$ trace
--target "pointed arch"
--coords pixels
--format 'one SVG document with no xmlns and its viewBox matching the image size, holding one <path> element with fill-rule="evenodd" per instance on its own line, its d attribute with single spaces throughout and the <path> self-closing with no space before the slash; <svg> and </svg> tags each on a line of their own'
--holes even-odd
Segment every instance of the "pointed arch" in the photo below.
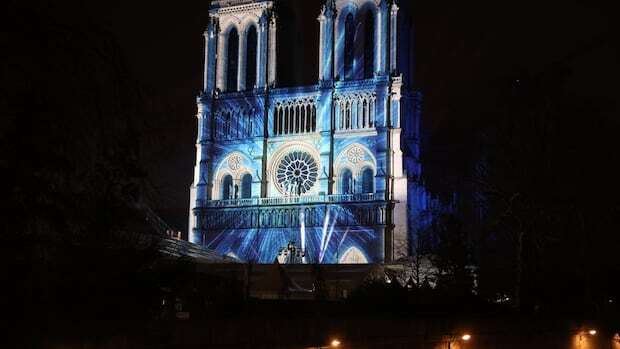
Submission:
<svg viewBox="0 0 620 349">
<path fill-rule="evenodd" d="M 361 25 L 363 29 L 363 79 L 369 79 L 374 77 L 375 65 L 375 20 L 373 12 L 370 8 L 366 8 L 361 17 Z"/>
<path fill-rule="evenodd" d="M 364 194 L 374 193 L 375 180 L 374 176 L 374 172 L 372 168 L 368 167 L 367 167 L 362 170 L 361 175 L 361 183 L 362 187 L 361 189 Z"/>
<path fill-rule="evenodd" d="M 245 85 L 247 90 L 252 90 L 256 86 L 257 82 L 257 48 L 258 38 L 256 26 L 252 24 L 249 26 L 246 37 L 246 58 L 246 78 Z"/>
<path fill-rule="evenodd" d="M 353 174 L 351 170 L 347 168 L 346 168 L 341 172 L 340 179 L 340 193 L 343 194 L 353 194 L 354 190 L 353 178 Z"/>
<path fill-rule="evenodd" d="M 241 198 L 244 199 L 248 199 L 252 197 L 252 181 L 253 183 L 252 175 L 248 173 L 247 173 L 242 177 L 241 184 Z"/>
<path fill-rule="evenodd" d="M 344 24 L 344 78 L 348 80 L 352 79 L 354 75 L 353 70 L 354 65 L 355 47 L 355 33 L 356 29 L 355 20 L 353 13 L 347 13 Z"/>
<path fill-rule="evenodd" d="M 340 264 L 368 264 L 368 260 L 364 253 L 360 249 L 356 247 L 351 247 L 347 249 L 338 262 Z"/>
<path fill-rule="evenodd" d="M 228 174 L 227 174 L 222 178 L 221 183 L 221 199 L 224 200 L 228 200 L 232 199 L 233 191 L 233 179 L 232 175 Z"/>
<path fill-rule="evenodd" d="M 227 81 L 226 88 L 227 92 L 237 91 L 238 87 L 239 44 L 239 35 L 236 27 L 233 27 L 228 34 L 227 60 L 226 81 Z"/>
</svg>

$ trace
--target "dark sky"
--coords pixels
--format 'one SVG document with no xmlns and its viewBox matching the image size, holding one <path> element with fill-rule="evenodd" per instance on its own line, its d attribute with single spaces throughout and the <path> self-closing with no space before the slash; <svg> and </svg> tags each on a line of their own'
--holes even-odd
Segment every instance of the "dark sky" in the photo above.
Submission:
<svg viewBox="0 0 620 349">
<path fill-rule="evenodd" d="M 495 80 L 522 72 L 542 72 L 555 62 L 568 59 L 573 70 L 570 83 L 576 94 L 617 99 L 619 72 L 617 47 L 613 47 L 613 12 L 610 4 L 594 1 L 416 1 L 411 2 L 416 32 L 417 86 L 425 92 L 425 127 L 438 149 L 451 143 L 452 131 L 468 127 L 468 120 L 458 110 L 464 99 L 482 99 Z M 69 16 L 76 16 L 93 22 L 110 31 L 116 37 L 134 75 L 145 90 L 155 117 L 145 121 L 145 129 L 155 139 L 148 159 L 150 175 L 160 194 L 158 209 L 164 219 L 185 230 L 188 201 L 188 190 L 193 172 L 195 128 L 195 97 L 200 89 L 203 59 L 203 31 L 207 23 L 209 2 L 190 0 L 175 2 L 109 0 L 88 2 L 68 1 L 53 5 Z M 279 61 L 288 67 L 280 69 L 288 83 L 312 84 L 316 75 L 316 65 L 318 29 L 316 22 L 321 0 L 290 0 L 284 10 L 289 23 L 283 22 L 286 34 L 280 43 L 286 54 L 280 52 Z"/>
</svg>

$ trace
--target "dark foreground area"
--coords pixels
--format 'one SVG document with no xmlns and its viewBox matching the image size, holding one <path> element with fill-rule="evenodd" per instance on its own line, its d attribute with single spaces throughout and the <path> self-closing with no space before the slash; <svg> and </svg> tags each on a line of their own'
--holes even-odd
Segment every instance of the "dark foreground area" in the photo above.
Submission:
<svg viewBox="0 0 620 349">
<path fill-rule="evenodd" d="M 592 323 L 586 323 L 548 317 L 526 317 L 497 314 L 478 315 L 430 313 L 404 314 L 390 311 L 374 314 L 360 310 L 365 305 L 351 305 L 308 302 L 255 302 L 237 315 L 230 315 L 230 308 L 217 310 L 202 319 L 160 321 L 147 324 L 133 324 L 131 333 L 99 337 L 85 335 L 93 329 L 81 327 L 87 325 L 76 320 L 72 330 L 81 335 L 62 337 L 51 334 L 43 342 L 37 343 L 37 347 L 54 349 L 59 348 L 135 349 L 148 348 L 309 348 L 328 347 L 334 339 L 340 340 L 340 348 L 477 348 L 481 349 L 518 348 L 588 348 L 615 349 L 620 348 L 620 337 L 609 328 Z M 110 325 L 103 320 L 96 325 L 102 327 Z M 31 343 L 27 342 L 15 347 L 31 347 Z M 466 333 L 472 337 L 466 341 L 462 339 Z"/>
</svg>

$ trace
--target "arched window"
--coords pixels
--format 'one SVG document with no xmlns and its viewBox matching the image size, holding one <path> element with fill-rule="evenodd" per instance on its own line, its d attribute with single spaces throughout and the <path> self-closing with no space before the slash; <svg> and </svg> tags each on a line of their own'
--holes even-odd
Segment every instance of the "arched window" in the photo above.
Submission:
<svg viewBox="0 0 620 349">
<path fill-rule="evenodd" d="M 280 108 L 277 106 L 276 106 L 274 114 L 274 122 L 273 131 L 274 135 L 279 135 L 279 130 L 280 112 Z"/>
<path fill-rule="evenodd" d="M 354 45 L 355 33 L 355 22 L 353 14 L 349 13 L 346 18 L 345 23 L 345 32 L 344 55 L 344 71 L 345 79 L 349 80 L 353 78 L 354 53 L 355 49 Z"/>
<path fill-rule="evenodd" d="M 238 72 L 239 36 L 236 28 L 232 28 L 228 36 L 228 46 L 227 55 L 228 59 L 227 74 L 227 91 L 237 91 L 238 85 Z"/>
<path fill-rule="evenodd" d="M 256 28 L 253 24 L 249 29 L 247 35 L 247 48 L 246 52 L 247 56 L 246 65 L 246 81 L 245 83 L 246 89 L 250 90 L 254 88 L 256 84 L 257 70 L 257 33 Z"/>
<path fill-rule="evenodd" d="M 293 133 L 297 134 L 300 133 L 300 107 L 301 106 L 297 105 L 295 107 L 295 113 L 294 128 Z"/>
<path fill-rule="evenodd" d="M 355 247 L 352 247 L 345 251 L 345 252 L 339 261 L 338 260 L 339 264 L 367 264 L 368 260 L 367 259 L 362 251 Z"/>
<path fill-rule="evenodd" d="M 312 113 L 311 117 L 312 121 L 311 123 L 312 128 L 312 132 L 316 132 L 317 126 L 317 114 L 316 107 L 314 104 L 312 107 Z"/>
<path fill-rule="evenodd" d="M 353 192 L 353 183 L 352 172 L 348 169 L 346 169 L 342 172 L 341 177 L 341 193 L 344 194 L 352 194 Z"/>
<path fill-rule="evenodd" d="M 284 116 L 284 114 L 283 107 L 279 107 L 278 112 L 278 134 L 281 135 L 283 134 Z"/>
<path fill-rule="evenodd" d="M 221 186 L 222 196 L 222 200 L 228 200 L 232 199 L 233 189 L 234 191 L 233 184 L 233 179 L 231 175 L 227 175 L 222 179 Z"/>
<path fill-rule="evenodd" d="M 362 128 L 367 128 L 368 126 L 368 104 L 365 98 L 363 101 L 363 107 Z"/>
<path fill-rule="evenodd" d="M 373 171 L 371 168 L 367 168 L 363 170 L 362 175 L 362 193 L 374 193 L 374 176 Z"/>
<path fill-rule="evenodd" d="M 248 199 L 252 197 L 252 177 L 250 174 L 246 174 L 242 177 L 241 190 L 241 198 L 244 199 Z"/>
<path fill-rule="evenodd" d="M 227 114 L 226 112 L 224 131 L 224 138 L 228 139 L 229 137 L 230 139 L 231 131 L 232 116 L 230 112 L 228 112 Z"/>
<path fill-rule="evenodd" d="M 311 107 L 310 105 L 306 105 L 305 109 L 306 119 L 306 132 L 308 133 L 313 132 L 312 127 L 312 116 Z"/>
<path fill-rule="evenodd" d="M 374 69 L 375 61 L 374 57 L 375 43 L 374 36 L 375 38 L 375 31 L 374 20 L 373 16 L 372 11 L 368 10 L 365 15 L 363 20 L 364 32 L 364 78 L 366 79 L 373 78 L 374 74 Z"/>
<path fill-rule="evenodd" d="M 345 127 L 343 128 L 347 129 L 350 129 L 351 127 L 351 105 L 349 101 L 346 106 L 345 115 L 345 124 L 344 122 Z"/>
<path fill-rule="evenodd" d="M 246 137 L 251 137 L 253 134 L 253 121 L 252 119 L 254 112 L 253 110 L 252 113 L 248 114 L 247 117 L 247 132 Z"/>
<path fill-rule="evenodd" d="M 285 107 L 284 116 L 284 130 L 283 134 L 288 134 L 289 132 L 289 107 L 287 106 Z"/>
</svg>

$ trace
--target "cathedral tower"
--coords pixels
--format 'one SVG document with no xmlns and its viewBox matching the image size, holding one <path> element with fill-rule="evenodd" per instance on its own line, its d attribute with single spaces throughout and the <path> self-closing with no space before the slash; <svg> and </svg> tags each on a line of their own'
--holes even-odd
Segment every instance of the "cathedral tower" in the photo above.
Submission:
<svg viewBox="0 0 620 349">
<path fill-rule="evenodd" d="M 204 91 L 198 99 L 198 130 L 196 167 L 191 192 L 190 241 L 246 261 L 272 263 L 282 247 L 293 241 L 304 251 L 307 263 L 369 263 L 391 261 L 407 256 L 422 193 L 416 181 L 419 175 L 418 151 L 419 115 L 411 77 L 401 74 L 411 72 L 408 39 L 409 21 L 399 15 L 399 8 L 394 0 L 327 0 L 318 17 L 320 26 L 317 85 L 278 89 L 276 65 L 277 17 L 273 1 L 221 0 L 213 2 L 206 32 Z"/>
</svg>

